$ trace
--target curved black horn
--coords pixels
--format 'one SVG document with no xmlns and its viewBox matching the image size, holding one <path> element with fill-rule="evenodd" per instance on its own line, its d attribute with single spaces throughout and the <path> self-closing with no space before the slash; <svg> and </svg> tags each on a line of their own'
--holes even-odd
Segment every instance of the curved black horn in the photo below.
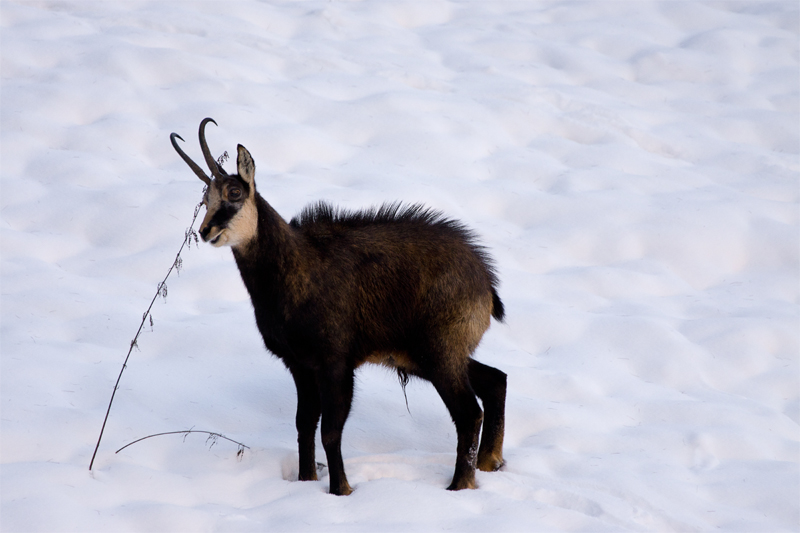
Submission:
<svg viewBox="0 0 800 533">
<path fill-rule="evenodd" d="M 218 164 L 215 158 L 211 154 L 206 141 L 204 131 L 205 126 L 209 121 L 217 125 L 217 123 L 211 118 L 205 118 L 201 123 L 199 129 L 199 137 L 201 149 L 207 164 L 212 174 L 216 178 L 222 176 L 226 176 L 227 174 L 220 164 Z"/>
<path fill-rule="evenodd" d="M 202 181 L 207 185 L 211 185 L 211 180 L 197 164 L 184 153 L 177 143 L 176 139 L 184 140 L 176 133 L 172 133 L 170 136 L 171 143 L 174 148 L 181 157 Z"/>
</svg>

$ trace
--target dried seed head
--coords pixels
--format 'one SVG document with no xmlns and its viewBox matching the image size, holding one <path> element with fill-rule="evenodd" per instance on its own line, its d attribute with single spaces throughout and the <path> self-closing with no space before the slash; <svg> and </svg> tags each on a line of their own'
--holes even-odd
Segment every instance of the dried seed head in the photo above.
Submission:
<svg viewBox="0 0 800 533">
<path fill-rule="evenodd" d="M 158 292 L 166 301 L 166 299 L 168 292 L 166 283 L 162 282 L 160 282 L 158 288 Z"/>
</svg>

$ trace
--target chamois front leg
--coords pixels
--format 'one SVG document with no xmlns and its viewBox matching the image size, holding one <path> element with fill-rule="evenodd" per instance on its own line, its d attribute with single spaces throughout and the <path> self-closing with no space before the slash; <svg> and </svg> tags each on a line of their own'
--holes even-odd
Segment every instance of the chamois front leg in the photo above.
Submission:
<svg viewBox="0 0 800 533">
<path fill-rule="evenodd" d="M 351 407 L 354 383 L 354 373 L 352 369 L 340 368 L 332 369 L 328 368 L 322 370 L 318 375 L 319 390 L 322 407 L 322 418 L 321 435 L 322 443 L 326 453 L 330 480 L 330 494 L 347 495 L 353 491 L 346 478 L 341 451 L 341 441 L 343 429 Z"/>
<path fill-rule="evenodd" d="M 297 391 L 297 403 L 296 424 L 298 435 L 299 467 L 299 481 L 318 480 L 317 476 L 315 456 L 315 437 L 321 411 L 319 390 L 316 383 L 316 379 L 313 372 L 299 368 L 294 368 L 290 370 L 295 382 Z"/>
</svg>

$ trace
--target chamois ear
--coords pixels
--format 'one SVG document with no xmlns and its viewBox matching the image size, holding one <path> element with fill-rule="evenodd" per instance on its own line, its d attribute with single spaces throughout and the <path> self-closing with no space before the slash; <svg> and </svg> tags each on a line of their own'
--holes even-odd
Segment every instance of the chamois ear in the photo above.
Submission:
<svg viewBox="0 0 800 533">
<path fill-rule="evenodd" d="M 246 183 L 252 187 L 254 186 L 254 182 L 255 164 L 252 157 L 247 149 L 240 144 L 236 147 L 238 152 L 237 159 L 237 170 L 239 175 Z"/>
</svg>

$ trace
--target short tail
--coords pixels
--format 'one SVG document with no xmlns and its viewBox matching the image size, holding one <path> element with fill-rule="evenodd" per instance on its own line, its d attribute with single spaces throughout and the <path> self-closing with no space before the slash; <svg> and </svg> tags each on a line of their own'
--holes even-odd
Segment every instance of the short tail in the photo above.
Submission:
<svg viewBox="0 0 800 533">
<path fill-rule="evenodd" d="M 503 322 L 505 315 L 504 306 L 502 302 L 497 294 L 495 289 L 492 287 L 492 315 L 498 322 Z"/>
</svg>

